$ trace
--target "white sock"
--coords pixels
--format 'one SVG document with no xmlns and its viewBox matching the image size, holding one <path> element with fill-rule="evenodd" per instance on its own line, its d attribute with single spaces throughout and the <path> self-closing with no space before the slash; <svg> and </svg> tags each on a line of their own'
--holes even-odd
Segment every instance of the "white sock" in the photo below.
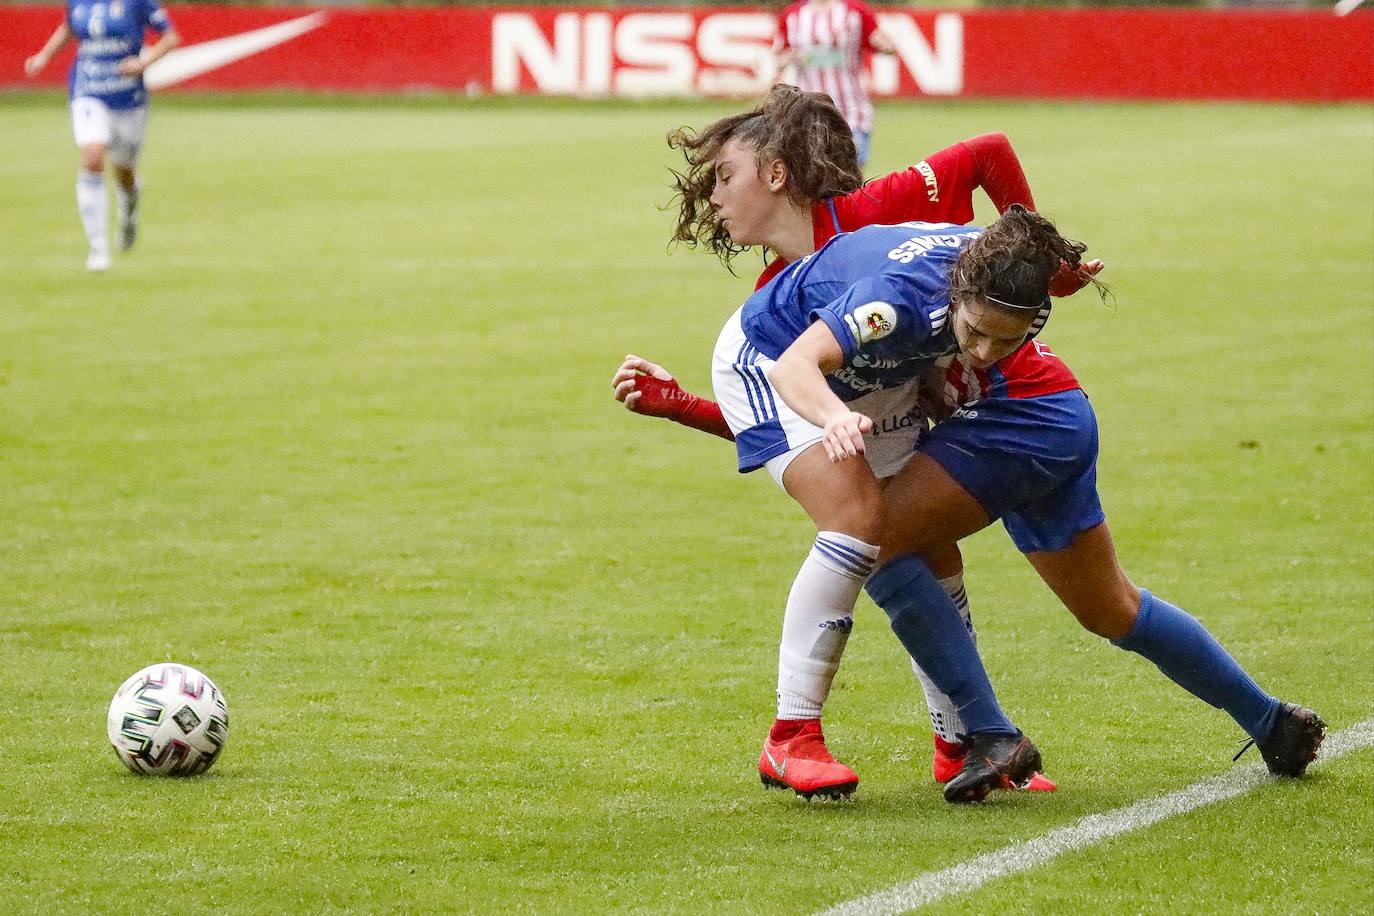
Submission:
<svg viewBox="0 0 1374 916">
<path fill-rule="evenodd" d="M 944 741 L 957 742 L 957 735 L 963 732 L 963 724 L 959 717 L 957 708 L 952 699 L 940 691 L 913 660 L 912 667 L 924 693 L 934 733 Z M 953 601 L 976 644 L 976 632 L 971 619 L 971 612 L 963 581 L 963 576 L 961 572 L 938 582 Z"/>
<path fill-rule="evenodd" d="M 136 177 L 132 191 L 128 190 L 118 181 L 114 183 L 118 208 L 118 215 L 121 225 L 131 219 L 137 207 L 142 185 L 141 177 Z"/>
<path fill-rule="evenodd" d="M 92 252 L 108 252 L 107 222 L 108 202 L 102 173 L 81 169 L 78 173 L 76 192 L 79 214 Z"/>
<path fill-rule="evenodd" d="M 780 649 L 777 699 L 779 719 L 818 719 L 828 695 L 853 623 L 853 609 L 859 593 L 878 556 L 879 548 L 838 532 L 822 531 L 818 535 L 792 586 L 785 611 Z"/>
</svg>

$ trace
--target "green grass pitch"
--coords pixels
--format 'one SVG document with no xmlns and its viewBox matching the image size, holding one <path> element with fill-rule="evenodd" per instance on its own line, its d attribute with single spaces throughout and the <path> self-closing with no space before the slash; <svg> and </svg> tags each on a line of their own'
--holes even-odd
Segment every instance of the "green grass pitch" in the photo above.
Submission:
<svg viewBox="0 0 1374 916">
<path fill-rule="evenodd" d="M 748 292 L 758 261 L 744 258 L 734 278 L 705 254 L 667 250 L 666 130 L 703 123 L 733 106 L 156 100 L 146 152 L 143 238 L 106 276 L 87 276 L 73 193 L 76 159 L 61 98 L 0 96 L 0 808 L 0 912 L 138 912 L 178 904 L 236 912 L 357 911 L 807 913 L 1228 770 L 1241 736 L 1228 717 L 1186 696 L 1148 665 L 1079 630 L 996 528 L 967 542 L 968 582 L 986 661 L 1008 710 L 1038 740 L 1060 792 L 958 809 L 943 802 L 929 775 L 929 730 L 915 684 L 880 612 L 865 600 L 826 718 L 831 748 L 864 779 L 850 804 L 811 804 L 760 788 L 753 767 L 771 713 L 781 601 L 812 535 L 804 516 L 761 475 L 740 478 L 724 443 L 627 414 L 610 399 L 609 376 L 626 351 L 659 359 L 701 391 L 717 328 Z M 871 172 L 890 171 L 961 137 L 1001 128 L 1014 139 L 1041 207 L 1106 261 L 1114 307 L 1085 295 L 1060 306 L 1046 334 L 1092 395 L 1102 426 L 1101 490 L 1124 563 L 1135 580 L 1199 615 L 1271 692 L 1315 706 L 1337 730 L 1374 714 L 1374 264 L 1374 130 L 1367 107 L 954 103 L 881 106 Z M 1355 912 L 1374 900 L 1374 753 L 1362 751 L 1244 796 L 1125 836 L 932 908 L 943 912 Z M 124 772 L 104 742 L 105 704 L 126 675 L 161 658 L 188 662 L 216 678 L 232 710 L 228 750 L 205 779 L 143 781 Z"/>
</svg>

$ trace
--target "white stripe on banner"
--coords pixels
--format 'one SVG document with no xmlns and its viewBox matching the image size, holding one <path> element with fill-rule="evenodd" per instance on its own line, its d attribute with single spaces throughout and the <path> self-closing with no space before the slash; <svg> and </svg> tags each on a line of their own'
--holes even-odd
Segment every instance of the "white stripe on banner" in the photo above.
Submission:
<svg viewBox="0 0 1374 916">
<path fill-rule="evenodd" d="M 948 868 L 922 875 L 907 883 L 825 909 L 822 916 L 871 916 L 906 912 L 944 898 L 966 894 L 997 878 L 1031 870 L 1061 855 L 1213 803 L 1239 796 L 1272 780 L 1262 762 L 1255 761 L 1179 791 L 1100 814 L 1091 815 L 1029 841 L 997 850 Z M 1342 731 L 1326 736 L 1316 767 L 1345 754 L 1374 746 L 1374 718 L 1367 719 Z"/>
<path fill-rule="evenodd" d="M 291 40 L 323 25 L 327 17 L 323 11 L 248 32 L 174 49 L 146 69 L 144 76 L 146 86 L 151 89 L 161 89 L 225 66 Z"/>
</svg>

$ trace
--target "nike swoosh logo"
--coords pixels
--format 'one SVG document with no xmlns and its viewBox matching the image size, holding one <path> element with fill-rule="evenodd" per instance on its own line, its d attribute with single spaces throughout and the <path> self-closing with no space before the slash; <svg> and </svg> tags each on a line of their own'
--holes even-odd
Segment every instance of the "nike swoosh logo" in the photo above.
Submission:
<svg viewBox="0 0 1374 916">
<path fill-rule="evenodd" d="M 785 776 L 786 760 L 781 764 L 774 758 L 772 754 L 765 749 L 765 753 L 770 763 L 777 772 L 779 777 Z"/>
<path fill-rule="evenodd" d="M 251 56 L 296 38 L 323 25 L 327 17 L 326 13 L 318 12 L 263 28 L 173 50 L 146 69 L 144 76 L 145 85 L 153 90 L 171 86 Z"/>
</svg>

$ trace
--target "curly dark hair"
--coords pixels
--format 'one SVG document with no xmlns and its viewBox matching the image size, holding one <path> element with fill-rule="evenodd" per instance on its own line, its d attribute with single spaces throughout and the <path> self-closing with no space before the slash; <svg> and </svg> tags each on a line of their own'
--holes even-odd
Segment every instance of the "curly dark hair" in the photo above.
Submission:
<svg viewBox="0 0 1374 916">
<path fill-rule="evenodd" d="M 1019 204 L 1013 204 L 960 253 L 953 269 L 950 286 L 953 301 L 980 299 L 1017 311 L 1038 311 L 1048 304 L 1050 281 L 1062 264 L 1075 271 L 1080 268 L 1087 245 L 1061 236 L 1053 222 Z M 1102 296 L 1106 287 L 1094 278 L 1089 280 Z"/>
<path fill-rule="evenodd" d="M 715 185 L 715 162 L 724 144 L 734 139 L 748 144 L 756 150 L 761 176 L 765 163 L 781 159 L 787 168 L 785 192 L 792 203 L 803 205 L 857 190 L 863 181 L 850 128 L 828 94 L 804 91 L 792 85 L 774 84 L 766 100 L 754 109 L 717 120 L 699 132 L 683 127 L 668 133 L 668 146 L 681 150 L 688 166 L 683 173 L 671 168 L 679 213 L 672 240 L 694 247 L 700 244 L 709 248 L 725 263 L 748 247 L 734 244 L 709 201 Z"/>
</svg>

